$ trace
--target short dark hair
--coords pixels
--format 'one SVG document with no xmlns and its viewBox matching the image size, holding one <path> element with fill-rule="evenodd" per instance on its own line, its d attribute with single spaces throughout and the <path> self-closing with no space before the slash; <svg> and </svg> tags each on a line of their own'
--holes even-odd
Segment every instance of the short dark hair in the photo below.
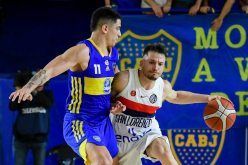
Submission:
<svg viewBox="0 0 248 165">
<path fill-rule="evenodd" d="M 157 52 L 157 53 L 165 55 L 165 57 L 167 57 L 167 53 L 165 49 L 165 45 L 162 43 L 156 43 L 154 44 L 148 44 L 145 49 L 143 53 L 143 57 L 146 55 L 148 55 L 148 52 L 152 51 L 153 52 Z"/>
<path fill-rule="evenodd" d="M 107 7 L 102 7 L 98 9 L 93 12 L 91 19 L 91 23 L 90 28 L 91 26 L 91 32 L 95 31 L 99 25 L 101 26 L 105 24 L 109 24 L 111 27 L 111 23 L 112 24 L 116 23 L 118 19 L 121 19 L 121 15 L 118 12 L 111 8 Z"/>
</svg>

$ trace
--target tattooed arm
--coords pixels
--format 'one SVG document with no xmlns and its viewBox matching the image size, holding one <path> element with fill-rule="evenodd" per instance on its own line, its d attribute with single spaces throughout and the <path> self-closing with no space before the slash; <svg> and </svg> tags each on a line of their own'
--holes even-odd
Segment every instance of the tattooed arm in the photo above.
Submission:
<svg viewBox="0 0 248 165">
<path fill-rule="evenodd" d="M 63 54 L 58 56 L 47 64 L 44 68 L 34 75 L 30 80 L 23 88 L 12 93 L 9 98 L 13 101 L 18 97 L 18 104 L 22 101 L 28 100 L 32 100 L 32 96 L 31 93 L 34 89 L 48 81 L 50 79 L 68 70 L 68 69 L 72 69 L 74 71 L 84 70 L 88 67 L 89 55 L 89 48 L 84 44 L 80 44 L 78 45 L 73 47 L 69 49 L 64 53 Z"/>
<path fill-rule="evenodd" d="M 43 85 L 46 79 L 46 70 L 42 69 L 40 71 L 31 78 L 27 85 L 28 88 L 30 88 L 35 85 L 39 86 Z"/>
</svg>

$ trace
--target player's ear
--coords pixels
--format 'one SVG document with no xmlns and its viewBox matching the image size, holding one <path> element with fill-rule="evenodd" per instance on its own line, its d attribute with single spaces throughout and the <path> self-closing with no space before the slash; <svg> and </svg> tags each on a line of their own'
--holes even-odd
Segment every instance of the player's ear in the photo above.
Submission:
<svg viewBox="0 0 248 165">
<path fill-rule="evenodd" d="M 144 63 L 143 58 L 140 62 L 140 67 L 142 68 Z"/>
<path fill-rule="evenodd" d="M 102 31 L 105 35 L 107 33 L 108 29 L 108 25 L 106 24 L 105 23 L 102 27 Z"/>
</svg>

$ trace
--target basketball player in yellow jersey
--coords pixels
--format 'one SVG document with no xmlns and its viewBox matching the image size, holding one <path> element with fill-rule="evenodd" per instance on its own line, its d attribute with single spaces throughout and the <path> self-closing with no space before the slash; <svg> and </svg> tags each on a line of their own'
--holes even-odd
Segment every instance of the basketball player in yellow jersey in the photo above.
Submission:
<svg viewBox="0 0 248 165">
<path fill-rule="evenodd" d="M 117 100 L 121 101 L 126 106 L 126 110 L 114 116 L 112 120 L 113 126 L 115 130 L 117 140 L 119 149 L 119 165 L 142 165 L 141 158 L 149 159 L 154 162 L 159 160 L 164 165 L 178 165 L 172 154 L 169 142 L 167 137 L 162 135 L 157 121 L 155 118 L 156 110 L 162 106 L 162 101 L 166 100 L 171 103 L 178 104 L 207 103 L 214 99 L 221 99 L 221 96 L 213 96 L 193 93 L 185 91 L 177 91 L 173 90 L 171 84 L 166 80 L 162 80 L 161 76 L 165 67 L 166 55 L 164 44 L 155 44 L 153 45 L 147 45 L 143 54 L 143 58 L 140 63 L 141 69 L 132 69 L 120 72 L 116 74 L 112 84 L 112 90 L 111 97 L 112 101 Z"/>
<path fill-rule="evenodd" d="M 118 165 L 118 150 L 117 143 L 112 125 L 109 116 L 110 111 L 113 113 L 125 110 L 125 106 L 120 103 L 116 104 L 112 108 L 110 103 L 111 85 L 114 75 L 118 70 L 117 64 L 118 58 L 118 53 L 114 46 L 121 35 L 120 29 L 121 25 L 121 16 L 114 10 L 108 7 L 104 7 L 96 10 L 93 14 L 91 20 L 91 37 L 88 39 L 80 42 L 75 46 L 70 48 L 61 55 L 58 56 L 50 62 L 39 72 L 21 89 L 11 94 L 9 98 L 13 101 L 17 98 L 19 103 L 26 100 L 32 100 L 31 92 L 37 87 L 43 84 L 50 79 L 68 70 L 69 79 L 68 83 L 69 89 L 69 94 L 66 103 L 66 109 L 67 111 L 64 119 L 63 130 L 65 140 L 72 148 L 79 155 L 84 159 L 86 165 L 92 164 L 93 165 Z"/>
</svg>

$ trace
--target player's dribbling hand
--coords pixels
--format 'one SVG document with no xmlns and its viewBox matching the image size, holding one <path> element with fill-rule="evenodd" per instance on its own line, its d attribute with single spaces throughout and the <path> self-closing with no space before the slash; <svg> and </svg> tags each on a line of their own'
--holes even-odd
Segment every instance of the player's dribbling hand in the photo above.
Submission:
<svg viewBox="0 0 248 165">
<path fill-rule="evenodd" d="M 222 96 L 215 95 L 211 96 L 211 94 L 208 99 L 209 103 L 211 100 L 218 99 L 219 100 L 223 99 L 227 100 L 232 103 L 233 107 L 234 105 L 231 100 L 228 99 Z"/>
<path fill-rule="evenodd" d="M 113 105 L 112 106 L 110 110 L 111 113 L 116 114 L 120 114 L 118 113 L 122 112 L 126 110 L 126 106 L 124 105 L 119 101 L 118 101 Z"/>
<path fill-rule="evenodd" d="M 20 97 L 18 99 L 18 103 L 22 103 L 20 102 L 23 101 L 30 100 L 30 102 L 33 98 L 31 94 L 26 90 L 24 89 L 26 88 L 23 88 L 21 89 L 11 93 L 10 97 L 9 95 L 9 100 L 10 98 L 13 102 L 14 101 L 18 98 L 16 97 Z"/>
</svg>

